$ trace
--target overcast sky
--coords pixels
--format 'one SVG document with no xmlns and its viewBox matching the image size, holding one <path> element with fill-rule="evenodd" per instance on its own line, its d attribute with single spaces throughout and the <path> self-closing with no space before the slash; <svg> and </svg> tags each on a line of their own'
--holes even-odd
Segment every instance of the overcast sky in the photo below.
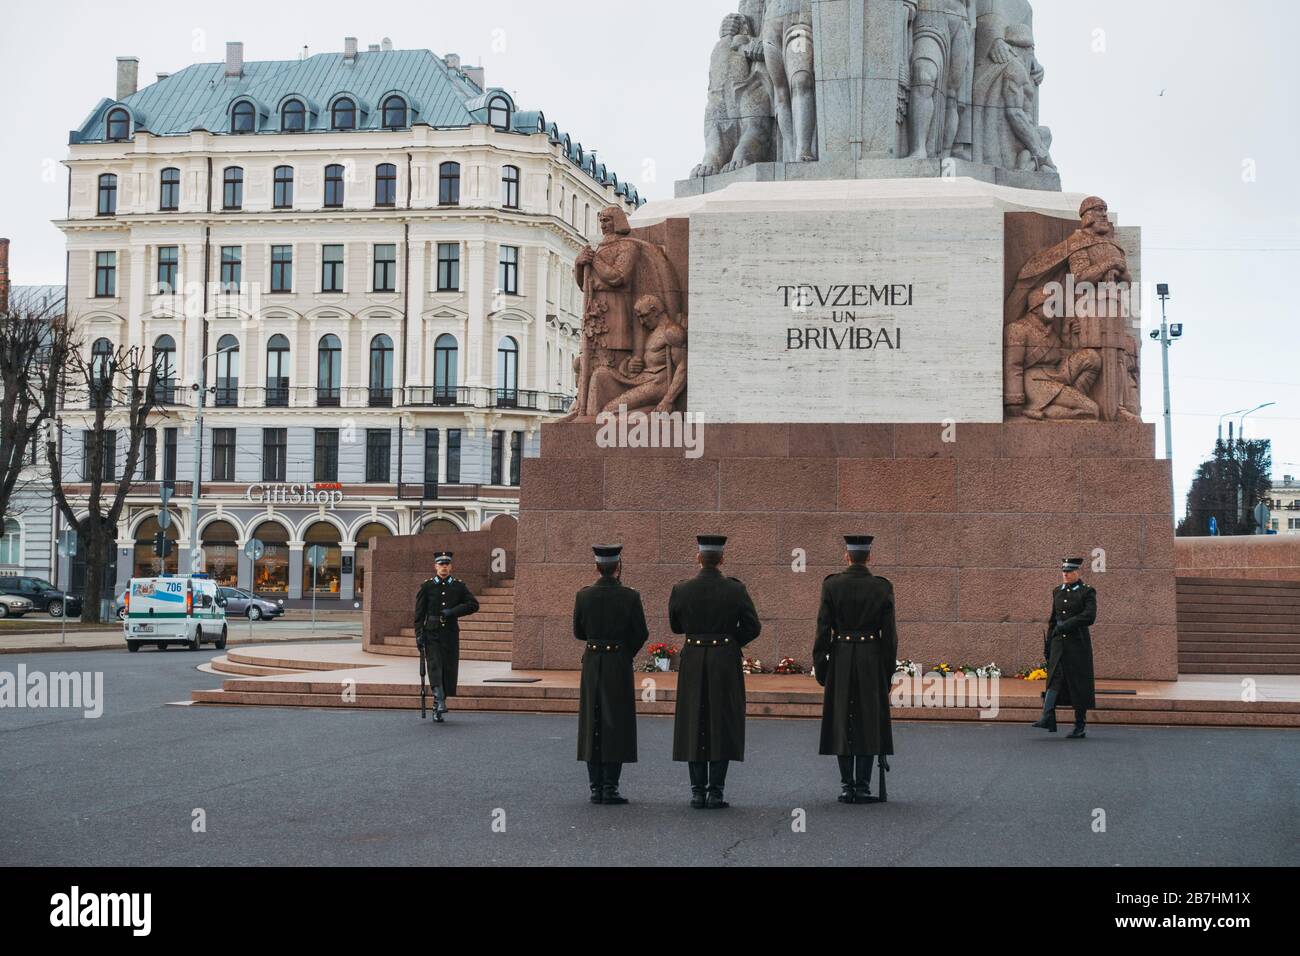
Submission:
<svg viewBox="0 0 1300 956">
<path fill-rule="evenodd" d="M 1295 41 L 1300 34 L 1300 4 L 1289 0 L 1042 0 L 1035 3 L 1038 56 L 1047 69 L 1041 114 L 1054 133 L 1053 151 L 1067 190 L 1101 194 L 1123 224 L 1144 227 L 1143 279 L 1171 284 L 1170 320 L 1186 323 L 1187 337 L 1172 350 L 1175 467 L 1180 508 L 1195 465 L 1212 449 L 1219 415 L 1270 401 L 1278 403 L 1248 420 L 1249 436 L 1273 438 L 1276 473 L 1300 474 L 1300 459 L 1300 319 L 1288 281 L 1300 274 L 1300 88 Z M 522 108 L 542 110 L 651 199 L 665 198 L 700 158 L 708 57 L 722 15 L 736 8 L 735 0 L 457 0 L 390 0 L 377 6 L 320 0 L 308 5 L 224 0 L 220 3 L 47 0 L 7 6 L 0 46 L 9 90 L 0 109 L 5 144 L 0 153 L 0 233 L 13 239 L 11 272 L 15 283 L 63 283 L 63 237 L 49 222 L 64 213 L 66 136 L 103 97 L 113 96 L 116 56 L 139 56 L 141 83 L 194 62 L 221 60 L 226 40 L 243 40 L 249 61 L 342 49 L 343 36 L 357 35 L 363 47 L 389 35 L 397 48 L 426 48 L 486 66 L 488 83 L 510 89 Z M 1148 340 L 1143 362 L 1145 418 L 1157 422 L 1161 416 L 1160 349 Z"/>
</svg>

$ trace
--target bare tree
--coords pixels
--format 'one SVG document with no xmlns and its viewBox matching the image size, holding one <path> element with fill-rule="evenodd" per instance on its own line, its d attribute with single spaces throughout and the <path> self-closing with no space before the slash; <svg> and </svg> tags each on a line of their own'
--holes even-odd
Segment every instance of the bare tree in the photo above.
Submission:
<svg viewBox="0 0 1300 956">
<path fill-rule="evenodd" d="M 110 347 L 109 351 L 86 353 L 79 343 L 69 345 L 64 370 L 63 408 L 82 403 L 87 408 L 81 437 L 85 516 L 78 518 L 77 510 L 83 491 L 70 492 L 64 482 L 69 479 L 61 466 L 60 429 L 52 429 L 46 452 L 49 465 L 54 502 L 68 525 L 77 531 L 86 562 L 86 579 L 83 600 L 83 621 L 99 623 L 103 574 L 116 540 L 117 528 L 134 481 L 149 417 L 159 403 L 160 389 L 171 385 L 159 381 L 157 367 L 141 347 Z M 116 467 L 116 450 L 120 443 L 119 432 L 124 433 L 126 457 L 120 473 Z M 50 386 L 46 394 L 47 409 L 55 409 L 60 388 Z"/>
</svg>

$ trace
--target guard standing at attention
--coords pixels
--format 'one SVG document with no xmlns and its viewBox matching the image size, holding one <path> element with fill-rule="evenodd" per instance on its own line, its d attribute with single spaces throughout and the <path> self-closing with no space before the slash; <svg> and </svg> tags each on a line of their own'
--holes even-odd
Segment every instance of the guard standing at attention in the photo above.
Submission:
<svg viewBox="0 0 1300 956">
<path fill-rule="evenodd" d="M 599 581 L 577 593 L 573 615 L 573 637 L 585 643 L 581 675 L 578 738 L 578 759 L 587 763 L 592 804 L 623 805 L 629 801 L 618 793 L 623 763 L 637 762 L 637 734 L 633 661 L 649 636 L 640 593 L 621 584 L 621 545 L 593 546 Z"/>
<path fill-rule="evenodd" d="M 1081 581 L 1080 570 L 1086 561 L 1080 558 L 1063 559 L 1061 569 L 1064 583 L 1053 590 L 1053 604 L 1044 645 L 1044 655 L 1048 662 L 1048 678 L 1042 717 L 1031 726 L 1057 733 L 1056 710 L 1058 706 L 1073 706 L 1076 723 L 1068 739 L 1082 739 L 1086 737 L 1086 715 L 1088 710 L 1096 708 L 1094 667 L 1089 627 L 1096 622 L 1097 598 L 1095 589 Z"/>
<path fill-rule="evenodd" d="M 896 665 L 897 645 L 894 593 L 890 580 L 872 574 L 868 568 L 874 537 L 845 535 L 847 570 L 827 577 L 823 582 L 813 657 L 815 678 L 825 689 L 819 753 L 838 757 L 842 790 L 839 801 L 848 804 L 879 802 L 870 792 L 873 756 L 894 754 L 888 695 Z M 882 784 L 888 761 L 881 759 Z"/>
<path fill-rule="evenodd" d="M 743 583 L 721 574 L 726 536 L 699 536 L 697 560 L 701 568 L 698 576 L 675 584 L 669 600 L 669 620 L 672 633 L 685 635 L 676 696 L 673 760 L 688 762 L 693 809 L 722 809 L 728 806 L 723 794 L 730 760 L 743 761 L 745 738 L 745 693 L 742 648 L 758 636 L 761 628 L 756 609 Z"/>
<path fill-rule="evenodd" d="M 446 698 L 456 695 L 459 661 L 459 618 L 479 612 L 479 603 L 464 582 L 452 576 L 454 553 L 445 551 L 435 555 L 435 575 L 422 585 L 418 594 L 415 612 L 415 627 L 418 647 L 426 662 L 429 683 L 433 690 L 435 702 L 434 720 L 442 722 L 447 711 Z"/>
</svg>

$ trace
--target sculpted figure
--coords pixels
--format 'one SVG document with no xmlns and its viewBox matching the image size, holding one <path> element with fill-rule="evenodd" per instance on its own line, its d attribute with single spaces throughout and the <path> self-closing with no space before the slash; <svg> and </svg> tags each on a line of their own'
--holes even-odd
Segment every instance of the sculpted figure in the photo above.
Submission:
<svg viewBox="0 0 1300 956">
<path fill-rule="evenodd" d="M 963 126 L 969 129 L 968 109 L 974 41 L 971 25 L 971 0 L 919 0 L 912 24 L 911 86 L 908 113 L 909 137 L 912 148 L 911 159 L 941 158 L 970 152 L 963 147 L 971 141 L 969 135 L 963 135 Z"/>
<path fill-rule="evenodd" d="M 774 159 L 773 127 L 774 121 L 771 100 L 761 66 L 754 61 L 754 32 L 750 19 L 741 12 L 725 16 L 710 62 L 709 91 L 705 119 L 706 154 L 703 161 L 691 174 L 697 177 L 711 175 Z"/>
<path fill-rule="evenodd" d="M 780 133 L 782 152 L 781 159 L 786 162 L 808 162 L 817 160 L 816 135 L 816 111 L 811 0 L 766 0 L 756 50 L 760 50 L 770 80 L 777 124 Z"/>
<path fill-rule="evenodd" d="M 1120 421 L 1141 422 L 1140 379 L 1140 353 L 1138 340 L 1134 335 L 1124 336 L 1123 363 L 1125 374 L 1123 397 L 1123 403 L 1119 409 L 1117 419 Z"/>
<path fill-rule="evenodd" d="M 972 107 L 973 160 L 1008 169 L 1029 171 L 1056 170 L 1050 155 L 1051 130 L 1039 125 L 1039 88 L 1044 78 L 1044 69 L 1035 57 L 1031 7 L 1026 0 L 978 0 Z"/>
<path fill-rule="evenodd" d="M 686 385 L 687 358 L 686 353 L 687 331 L 669 315 L 658 297 L 646 294 L 635 303 L 636 317 L 648 333 L 641 356 L 623 360 L 618 366 L 602 366 L 593 371 L 587 407 L 601 411 L 617 412 L 620 406 L 626 406 L 629 412 L 643 411 L 672 412 Z"/>
<path fill-rule="evenodd" d="M 1030 294 L 1028 313 L 1006 328 L 1004 383 L 1004 399 L 1009 414 L 1037 420 L 1096 420 L 1100 418 L 1100 406 L 1089 396 L 1104 366 L 1099 350 L 1076 347 L 1081 330 L 1078 320 L 1072 320 L 1068 326 L 1070 345 L 1056 332 L 1054 319 L 1046 309 L 1051 295 L 1045 290 L 1039 289 Z"/>
</svg>

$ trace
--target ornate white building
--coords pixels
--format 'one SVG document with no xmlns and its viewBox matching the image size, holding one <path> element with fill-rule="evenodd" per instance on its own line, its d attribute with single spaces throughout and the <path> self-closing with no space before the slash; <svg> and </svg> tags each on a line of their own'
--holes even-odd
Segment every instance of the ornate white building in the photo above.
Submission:
<svg viewBox="0 0 1300 956">
<path fill-rule="evenodd" d="M 192 534 L 198 533 L 206 570 L 220 580 L 295 600 L 308 593 L 350 601 L 357 589 L 355 553 L 375 535 L 476 528 L 517 510 L 519 461 L 537 447 L 540 422 L 568 410 L 574 386 L 573 360 L 580 350 L 581 294 L 571 275 L 580 248 L 599 239 L 596 212 L 611 203 L 635 209 L 639 195 L 539 112 L 522 112 L 507 91 L 485 87 L 482 70 L 423 50 L 359 49 L 350 37 L 343 51 L 296 60 L 244 62 L 242 43 L 228 43 L 225 63 L 195 64 L 137 91 L 135 59 L 119 58 L 116 98 L 103 100 L 70 136 L 68 211 L 58 225 L 68 237 L 68 308 L 88 353 L 127 344 L 151 353 L 160 370 L 163 407 L 155 417 L 118 541 L 115 581 L 152 569 L 162 481 L 175 482 L 170 534 L 179 546 L 167 566 L 187 570 Z M 64 481 L 79 482 L 86 402 L 63 411 Z M 198 515 L 190 508 L 200 379 L 205 383 Z M 254 566 L 239 554 L 253 537 L 265 544 L 265 556 Z M 303 553 L 313 543 L 325 547 L 324 565 L 314 574 Z"/>
</svg>

